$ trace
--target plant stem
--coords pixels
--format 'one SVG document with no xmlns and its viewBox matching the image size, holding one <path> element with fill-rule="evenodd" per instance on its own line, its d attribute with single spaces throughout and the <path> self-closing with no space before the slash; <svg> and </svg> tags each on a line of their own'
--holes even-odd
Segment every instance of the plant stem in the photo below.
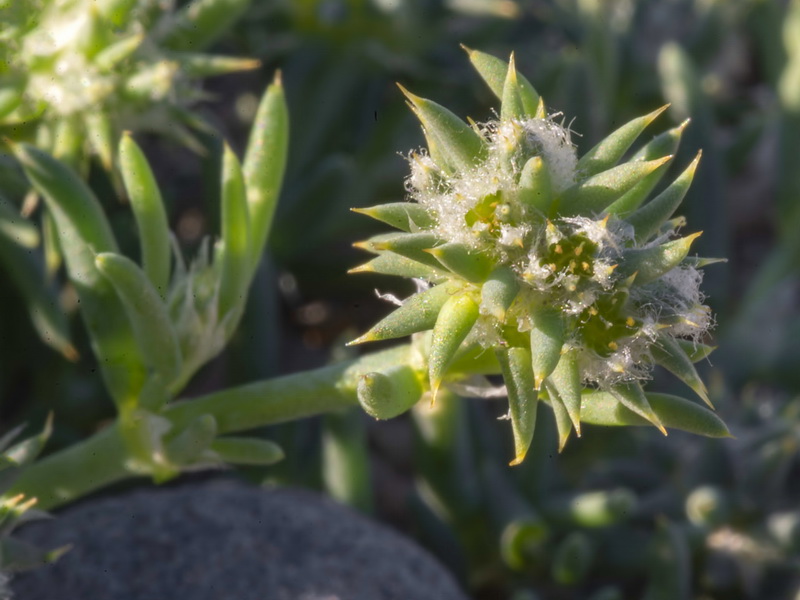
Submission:
<svg viewBox="0 0 800 600">
<path fill-rule="evenodd" d="M 370 354 L 353 361 L 236 387 L 194 399 L 178 402 L 166 408 L 163 414 L 178 431 L 200 415 L 212 415 L 217 421 L 219 433 L 236 432 L 344 409 L 357 404 L 356 389 L 359 378 L 365 373 L 409 362 L 411 346 L 404 345 L 395 348 Z M 38 507 L 46 510 L 55 508 L 117 481 L 142 475 L 130 468 L 128 451 L 118 426 L 113 424 L 84 441 L 46 457 L 25 468 L 7 495 L 21 494 L 38 498 Z"/>
</svg>

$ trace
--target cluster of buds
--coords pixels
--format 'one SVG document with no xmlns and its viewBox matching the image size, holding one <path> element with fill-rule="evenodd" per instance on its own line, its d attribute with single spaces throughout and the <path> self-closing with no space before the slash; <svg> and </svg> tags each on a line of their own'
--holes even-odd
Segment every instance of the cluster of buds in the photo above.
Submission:
<svg viewBox="0 0 800 600">
<path fill-rule="evenodd" d="M 172 3 L 149 0 L 39 0 L 11 3 L 0 8 L 0 19 L 4 23 L 0 46 L 0 130 L 13 140 L 33 139 L 38 147 L 74 165 L 85 166 L 88 154 L 94 153 L 109 171 L 112 167 L 119 137 L 124 130 L 156 132 L 197 150 L 203 148 L 192 131 L 208 126 L 187 107 L 204 96 L 195 81 L 202 77 L 258 67 L 258 61 L 198 53 L 224 32 L 249 4 L 249 0 L 194 0 L 178 11 L 171 10 Z"/>
<path fill-rule="evenodd" d="M 531 84 L 516 72 L 513 56 L 509 64 L 481 52 L 468 51 L 473 65 L 502 102 L 498 118 L 483 124 L 466 123 L 444 107 L 403 90 L 425 133 L 428 149 L 410 154 L 411 173 L 406 183 L 410 201 L 358 210 L 403 231 L 374 237 L 356 245 L 378 256 L 355 270 L 411 277 L 419 282 L 419 291 L 353 343 L 389 339 L 429 330 L 425 369 L 432 399 L 464 353 L 495 355 L 506 384 L 516 445 L 516 462 L 523 460 L 534 431 L 537 399 L 546 400 L 554 410 L 562 448 L 573 428 L 580 435 L 582 414 L 592 412 L 592 396 L 611 398 L 665 433 L 670 419 L 641 388 L 656 363 L 679 377 L 709 405 L 708 393 L 693 364 L 712 350 L 702 342 L 713 320 L 699 287 L 703 276 L 698 269 L 712 261 L 689 256 L 690 246 L 700 233 L 677 237 L 683 218 L 672 218 L 692 181 L 699 155 L 675 180 L 646 203 L 672 159 L 685 124 L 657 136 L 620 164 L 637 137 L 664 109 L 630 121 L 578 159 L 569 129 L 550 113 Z"/>
</svg>

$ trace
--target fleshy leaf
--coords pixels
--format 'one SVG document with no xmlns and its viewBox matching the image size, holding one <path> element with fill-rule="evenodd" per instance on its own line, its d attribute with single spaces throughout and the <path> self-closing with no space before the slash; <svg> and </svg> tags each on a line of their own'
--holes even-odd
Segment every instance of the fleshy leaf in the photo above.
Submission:
<svg viewBox="0 0 800 600">
<path fill-rule="evenodd" d="M 220 286 L 218 312 L 220 318 L 224 318 L 229 312 L 243 307 L 245 302 L 250 281 L 252 255 L 250 217 L 247 202 L 247 196 L 243 174 L 238 158 L 226 143 L 223 158 L 222 181 L 222 255 L 220 259 Z"/>
<path fill-rule="evenodd" d="M 435 222 L 426 208 L 418 204 L 407 202 L 388 203 L 366 208 L 352 208 L 353 211 L 370 217 L 406 232 L 415 232 L 421 229 L 430 228 Z"/>
<path fill-rule="evenodd" d="M 524 460 L 533 438 L 536 421 L 538 402 L 538 395 L 534 387 L 534 382 L 530 352 L 527 348 L 513 347 L 506 349 L 501 349 L 497 351 L 498 362 L 500 363 L 508 394 L 509 408 L 514 439 L 515 457 L 510 463 L 511 466 L 518 465 Z"/>
<path fill-rule="evenodd" d="M 678 343 L 676 339 L 668 335 L 660 335 L 655 343 L 650 347 L 651 353 L 656 363 L 665 368 L 671 372 L 698 394 L 709 407 L 713 409 L 706 387 L 701 379 L 689 357 Z"/>
<path fill-rule="evenodd" d="M 438 166 L 451 170 L 459 170 L 468 169 L 476 165 L 486 155 L 486 146 L 484 140 L 467 124 L 446 108 L 432 101 L 424 99 L 409 92 L 404 88 L 399 86 L 409 101 L 411 107 L 423 126 L 426 138 L 430 144 L 437 148 L 446 164 Z M 433 157 L 433 147 L 430 153 Z"/>
<path fill-rule="evenodd" d="M 445 268 L 463 278 L 474 283 L 479 283 L 485 281 L 495 265 L 495 261 L 489 256 L 484 253 L 477 252 L 460 243 L 450 242 L 428 250 Z"/>
<path fill-rule="evenodd" d="M 694 402 L 673 395 L 654 393 L 646 394 L 651 408 L 666 427 L 677 429 L 704 436 L 718 438 L 732 437 L 729 430 L 722 420 L 712 411 Z M 584 423 L 609 426 L 633 426 L 652 425 L 649 421 L 627 408 L 613 395 L 606 392 L 592 391 L 583 394 L 581 416 Z"/>
<path fill-rule="evenodd" d="M 668 106 L 668 104 L 648 114 L 634 119 L 623 125 L 608 136 L 587 152 L 578 162 L 577 168 L 579 172 L 588 177 L 609 169 L 615 165 L 649 124 L 653 122 Z"/>
<path fill-rule="evenodd" d="M 432 329 L 436 323 L 439 314 L 446 302 L 462 288 L 459 284 L 445 283 L 416 294 L 407 299 L 403 304 L 374 326 L 367 332 L 349 344 L 350 345 L 373 341 L 377 341 L 404 337 L 420 331 Z"/>
<path fill-rule="evenodd" d="M 481 288 L 481 310 L 489 313 L 501 322 L 505 321 L 506 312 L 514 301 L 520 289 L 520 285 L 516 275 L 510 268 L 504 266 L 496 269 L 492 272 L 483 284 Z"/>
<path fill-rule="evenodd" d="M 529 159 L 524 166 L 520 175 L 519 186 L 517 196 L 520 203 L 546 215 L 552 200 L 552 186 L 548 169 L 540 156 L 536 156 Z"/>
<path fill-rule="evenodd" d="M 605 210 L 622 195 L 662 165 L 671 160 L 671 155 L 656 160 L 625 163 L 602 172 L 578 183 L 565 191 L 555 202 L 558 212 L 563 216 L 599 213 Z"/>
<path fill-rule="evenodd" d="M 561 352 L 566 336 L 563 321 L 559 310 L 542 308 L 532 314 L 533 326 L 530 333 L 532 361 L 534 375 L 535 389 L 540 389 L 542 383 L 555 369 L 561 357 Z"/>
<path fill-rule="evenodd" d="M 684 198 L 692 182 L 696 168 L 701 157 L 701 152 L 696 157 L 683 173 L 669 186 L 651 201 L 625 218 L 634 228 L 636 239 L 641 242 L 646 241 L 656 234 L 663 223 L 669 220 Z"/>
<path fill-rule="evenodd" d="M 578 437 L 581 437 L 580 412 L 582 387 L 576 350 L 570 349 L 562 355 L 555 369 L 549 377 L 553 389 L 557 394 L 564 406 L 576 431 Z"/>
<path fill-rule="evenodd" d="M 442 307 L 434 325 L 428 362 L 430 382 L 434 401 L 437 392 L 445 373 L 461 345 L 472 329 L 479 315 L 479 307 L 470 294 L 462 292 L 449 297 Z"/>
<path fill-rule="evenodd" d="M 665 435 L 668 435 L 659 417 L 653 410 L 650 405 L 647 398 L 638 382 L 618 383 L 610 388 L 610 392 L 615 398 L 627 408 L 647 420 L 655 426 Z"/>
<path fill-rule="evenodd" d="M 462 47 L 467 53 L 472 64 L 498 99 L 503 100 L 505 83 L 508 75 L 508 63 L 487 53 L 470 49 L 462 45 Z M 521 74 L 517 74 L 517 81 L 520 88 L 524 90 L 524 94 L 530 99 L 525 106 L 526 110 L 532 106 L 534 111 L 529 111 L 528 115 L 534 115 L 540 103 L 540 97 L 531 83 Z"/>
<path fill-rule="evenodd" d="M 349 270 L 348 273 L 373 273 L 411 278 L 422 278 L 430 281 L 434 281 L 440 278 L 444 275 L 444 271 L 431 266 L 392 252 L 383 252 L 373 259 L 364 264 Z"/>
<path fill-rule="evenodd" d="M 177 334 L 173 326 L 165 304 L 142 270 L 128 258 L 114 253 L 102 253 L 97 255 L 96 264 L 98 269 L 114 288 L 123 305 L 131 326 L 143 361 L 167 383 L 172 382 L 180 373 L 182 362 L 181 351 Z"/>
<path fill-rule="evenodd" d="M 216 439 L 211 445 L 211 450 L 224 462 L 228 464 L 234 464 L 267 466 L 277 463 L 285 457 L 284 453 L 278 444 L 268 440 L 250 437 L 224 436 Z"/>
<path fill-rule="evenodd" d="M 119 165 L 139 232 L 143 269 L 149 279 L 162 298 L 166 298 L 169 283 L 171 254 L 170 247 L 170 236 L 167 217 L 160 191 L 146 158 L 131 136 L 125 133 L 120 141 L 119 150 Z"/>
<path fill-rule="evenodd" d="M 639 286 L 649 283 L 659 278 L 679 265 L 687 255 L 693 242 L 702 232 L 697 233 L 671 241 L 661 245 L 643 249 L 636 249 L 626 252 L 619 268 L 619 273 L 624 276 L 629 276 L 637 273 L 633 285 Z"/>
</svg>

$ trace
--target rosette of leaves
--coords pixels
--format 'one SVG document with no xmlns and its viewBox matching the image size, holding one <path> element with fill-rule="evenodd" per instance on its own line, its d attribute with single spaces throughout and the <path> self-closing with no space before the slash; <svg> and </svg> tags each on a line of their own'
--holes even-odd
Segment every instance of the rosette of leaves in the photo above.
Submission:
<svg viewBox="0 0 800 600">
<path fill-rule="evenodd" d="M 203 148 L 192 131 L 207 127 L 201 118 L 189 110 L 189 106 L 204 96 L 197 83 L 203 77 L 258 67 L 258 61 L 200 53 L 203 49 L 218 38 L 249 5 L 249 0 L 193 0 L 179 10 L 172 10 L 173 2 L 156 2 L 152 0 L 35 0 L 0 4 L 0 19 L 4 24 L 0 40 L 0 132 L 16 141 L 27 140 L 72 165 L 84 167 L 93 153 L 108 171 L 113 167 L 118 140 L 124 130 L 156 132 L 194 149 Z"/>
<path fill-rule="evenodd" d="M 692 180 L 699 156 L 671 183 L 650 197 L 669 166 L 685 124 L 659 135 L 622 161 L 638 137 L 664 108 L 626 123 L 578 159 L 569 128 L 548 110 L 533 86 L 508 63 L 478 51 L 468 51 L 473 65 L 502 103 L 497 118 L 483 124 L 463 121 L 441 105 L 403 90 L 423 127 L 428 149 L 410 154 L 411 174 L 406 181 L 409 201 L 356 210 L 400 229 L 355 245 L 377 256 L 356 270 L 415 278 L 420 290 L 353 343 L 391 339 L 430 330 L 425 356 L 423 389 L 429 388 L 433 399 L 448 377 L 458 378 L 458 358 L 467 355 L 495 363 L 505 380 L 515 441 L 515 464 L 523 460 L 534 433 L 538 399 L 553 408 L 562 449 L 573 428 L 579 436 L 582 423 L 652 424 L 665 434 L 668 426 L 710 435 L 728 435 L 726 428 L 712 412 L 695 403 L 673 396 L 645 393 L 643 385 L 656 363 L 671 371 L 710 406 L 707 390 L 693 364 L 713 350 L 702 342 L 714 320 L 700 290 L 701 268 L 713 261 L 690 256 L 691 243 L 701 234 L 677 235 L 685 220 L 673 217 Z M 378 416 L 394 416 L 402 406 L 399 390 L 410 389 L 407 373 L 375 373 L 362 382 L 362 403 Z"/>
<path fill-rule="evenodd" d="M 46 513 L 33 509 L 37 502 L 36 498 L 30 498 L 22 494 L 8 495 L 4 494 L 14 482 L 21 470 L 39 455 L 52 431 L 52 419 L 48 418 L 44 428 L 38 435 L 13 443 L 25 426 L 20 426 L 0 437 L 0 596 L 3 591 L 2 571 L 16 571 L 28 569 L 55 560 L 69 548 L 67 547 L 46 551 L 42 550 L 28 543 L 11 537 L 13 530 L 22 523 L 48 517 Z"/>
<path fill-rule="evenodd" d="M 65 258 L 66 272 L 78 295 L 81 313 L 107 389 L 121 416 L 115 427 L 127 454 L 123 471 L 151 475 L 158 480 L 168 479 L 185 467 L 224 462 L 251 462 L 269 464 L 281 458 L 281 450 L 269 441 L 228 437 L 218 439 L 218 423 L 212 415 L 201 414 L 177 428 L 163 415 L 169 401 L 176 397 L 199 368 L 221 352 L 234 332 L 243 313 L 248 291 L 267 238 L 284 173 L 288 138 L 288 113 L 279 77 L 262 97 L 244 162 L 227 146 L 222 157 L 221 205 L 221 235 L 213 249 L 207 239 L 194 260 L 187 265 L 169 229 L 161 194 L 147 160 L 130 135 L 123 135 L 119 147 L 119 167 L 139 232 L 141 265 L 122 254 L 97 198 L 72 169 L 35 146 L 14 144 L 15 155 L 54 221 Z M 104 469 L 95 464 L 94 478 Z M 74 477 L 86 477 L 88 473 L 78 472 Z"/>
</svg>

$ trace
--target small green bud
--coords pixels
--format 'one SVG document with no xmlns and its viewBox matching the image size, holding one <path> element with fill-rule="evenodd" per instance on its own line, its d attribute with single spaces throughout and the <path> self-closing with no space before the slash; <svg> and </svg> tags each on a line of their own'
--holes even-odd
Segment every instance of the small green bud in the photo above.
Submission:
<svg viewBox="0 0 800 600">
<path fill-rule="evenodd" d="M 384 372 L 374 372 L 363 375 L 359 381 L 357 389 L 357 395 L 359 402 L 366 413 L 377 419 L 390 419 L 404 413 L 420 400 L 424 389 L 417 374 L 411 367 L 404 365 L 390 368 Z"/>
</svg>

